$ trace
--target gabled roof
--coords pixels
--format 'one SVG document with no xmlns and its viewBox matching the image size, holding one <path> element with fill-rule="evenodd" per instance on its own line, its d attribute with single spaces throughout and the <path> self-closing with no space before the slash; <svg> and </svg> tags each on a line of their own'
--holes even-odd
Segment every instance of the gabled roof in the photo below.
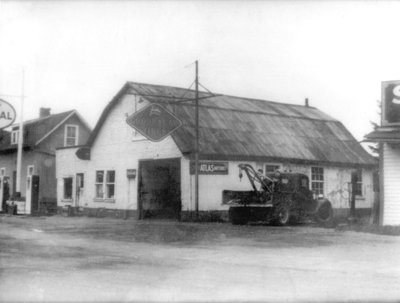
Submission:
<svg viewBox="0 0 400 303">
<path fill-rule="evenodd" d="M 213 159 L 287 161 L 303 163 L 328 163 L 340 165 L 375 165 L 376 163 L 372 156 L 368 154 L 343 125 L 342 123 L 313 107 L 222 95 L 212 96 L 208 93 L 200 92 L 199 112 L 200 120 L 200 157 L 204 159 Z M 176 102 L 194 97 L 195 91 L 180 88 L 165 86 L 127 82 L 104 110 L 88 142 L 89 147 L 93 144 L 108 114 L 124 94 L 131 94 L 138 95 L 150 102 L 162 104 L 182 121 L 183 125 L 171 135 L 183 154 L 193 155 L 195 138 L 195 108 L 192 102 Z"/>
<path fill-rule="evenodd" d="M 75 110 L 70 110 L 62 113 L 54 114 L 41 118 L 25 121 L 23 129 L 24 135 L 24 148 L 33 147 L 40 143 L 44 139 L 47 137 L 57 129 L 68 119 L 74 115 L 78 115 L 84 124 L 86 125 L 86 123 L 78 114 Z M 10 133 L 8 133 L 8 139 L 3 142 L 0 142 L 0 150 L 4 151 L 7 150 L 12 150 L 17 148 L 15 144 L 11 145 L 10 142 Z M 12 125 L 12 130 L 16 130 L 19 129 L 19 124 Z"/>
</svg>

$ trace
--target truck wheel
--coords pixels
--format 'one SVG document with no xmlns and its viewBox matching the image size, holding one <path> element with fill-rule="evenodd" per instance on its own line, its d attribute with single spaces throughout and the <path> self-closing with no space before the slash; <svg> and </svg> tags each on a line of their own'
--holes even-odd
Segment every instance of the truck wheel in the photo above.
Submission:
<svg viewBox="0 0 400 303">
<path fill-rule="evenodd" d="M 274 222 L 276 225 L 283 226 L 288 224 L 290 219 L 290 210 L 288 206 L 286 205 L 278 205 L 276 208 Z"/>
<path fill-rule="evenodd" d="M 326 201 L 317 209 L 316 216 L 316 220 L 320 223 L 327 223 L 331 221 L 333 217 L 333 210 L 330 202 Z"/>
<path fill-rule="evenodd" d="M 244 225 L 248 223 L 249 219 L 249 212 L 248 208 L 244 207 L 230 207 L 229 210 L 229 216 L 230 220 L 233 225 Z"/>
</svg>

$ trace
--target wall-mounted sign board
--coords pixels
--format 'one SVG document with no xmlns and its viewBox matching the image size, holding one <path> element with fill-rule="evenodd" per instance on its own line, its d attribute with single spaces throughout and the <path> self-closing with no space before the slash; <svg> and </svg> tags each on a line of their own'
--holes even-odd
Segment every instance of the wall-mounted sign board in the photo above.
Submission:
<svg viewBox="0 0 400 303">
<path fill-rule="evenodd" d="M 126 121 L 131 127 L 135 129 L 144 136 L 151 141 L 158 142 L 162 140 L 168 136 L 182 125 L 181 120 L 172 113 L 166 109 L 162 106 L 157 104 L 149 104 L 149 105 L 127 117 Z"/>
<path fill-rule="evenodd" d="M 382 126 L 395 125 L 400 125 L 400 80 L 395 81 L 388 81 L 382 82 Z"/>
<path fill-rule="evenodd" d="M 229 173 L 228 166 L 228 162 L 215 162 L 203 161 L 199 161 L 198 172 L 199 174 L 208 175 L 226 175 Z M 195 174 L 195 161 L 190 161 L 190 174 L 193 175 Z"/>
<path fill-rule="evenodd" d="M 16 118 L 16 112 L 12 105 L 9 103 L 1 99 L 0 100 L 0 129 L 3 129 L 13 124 Z"/>
</svg>

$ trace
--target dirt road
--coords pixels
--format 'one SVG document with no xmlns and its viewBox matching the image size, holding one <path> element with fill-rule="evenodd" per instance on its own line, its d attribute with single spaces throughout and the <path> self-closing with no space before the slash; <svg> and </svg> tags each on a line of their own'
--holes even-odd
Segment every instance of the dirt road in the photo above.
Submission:
<svg viewBox="0 0 400 303">
<path fill-rule="evenodd" d="M 22 301 L 46 301 L 50 302 L 85 301 L 139 301 L 268 301 L 272 302 L 285 301 L 305 302 L 318 301 L 398 301 L 400 297 L 400 237 L 384 236 L 351 232 L 344 232 L 307 226 L 285 227 L 257 226 L 235 226 L 212 223 L 202 224 L 165 221 L 126 221 L 114 219 L 51 217 L 41 217 L 37 218 L 0 216 L 0 298 L 1 302 Z"/>
</svg>

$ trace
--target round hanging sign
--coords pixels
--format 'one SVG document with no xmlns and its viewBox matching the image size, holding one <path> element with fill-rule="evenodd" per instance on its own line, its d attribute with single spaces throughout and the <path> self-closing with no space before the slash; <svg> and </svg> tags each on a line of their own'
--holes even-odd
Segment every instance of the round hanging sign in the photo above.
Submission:
<svg viewBox="0 0 400 303">
<path fill-rule="evenodd" d="M 12 105 L 9 103 L 1 99 L 0 100 L 0 129 L 3 129 L 13 124 L 16 118 L 16 112 Z"/>
</svg>

